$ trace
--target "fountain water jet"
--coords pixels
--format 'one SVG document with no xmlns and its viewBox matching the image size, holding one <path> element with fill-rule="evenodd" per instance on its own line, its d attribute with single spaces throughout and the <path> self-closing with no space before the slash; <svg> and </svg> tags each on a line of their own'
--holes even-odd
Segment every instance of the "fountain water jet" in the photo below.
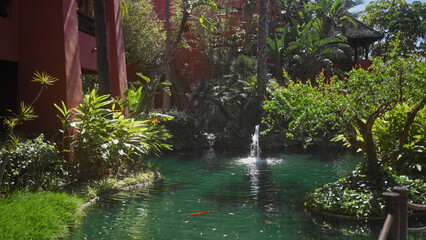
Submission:
<svg viewBox="0 0 426 240">
<path fill-rule="evenodd" d="M 237 159 L 235 163 L 239 165 L 245 165 L 249 166 L 250 170 L 250 174 L 254 175 L 257 170 L 258 165 L 262 165 L 266 164 L 271 165 L 281 164 L 283 159 L 269 158 L 264 159 L 260 158 L 260 156 L 261 150 L 259 142 L 260 138 L 259 129 L 259 125 L 256 125 L 254 134 L 252 136 L 252 142 L 250 145 L 250 153 L 248 157 L 240 158 Z"/>
<path fill-rule="evenodd" d="M 255 132 L 252 136 L 252 142 L 250 146 L 250 155 L 249 157 L 253 158 L 260 159 L 260 152 L 261 152 L 259 144 L 259 125 L 256 125 L 255 128 Z"/>
</svg>

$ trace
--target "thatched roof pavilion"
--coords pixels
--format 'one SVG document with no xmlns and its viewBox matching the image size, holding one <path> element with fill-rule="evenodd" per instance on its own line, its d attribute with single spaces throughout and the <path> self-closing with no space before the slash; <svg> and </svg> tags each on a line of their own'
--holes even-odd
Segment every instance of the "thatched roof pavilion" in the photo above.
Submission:
<svg viewBox="0 0 426 240">
<path fill-rule="evenodd" d="M 362 47 L 366 49 L 365 58 L 368 59 L 368 49 L 371 44 L 383 38 L 384 34 L 373 29 L 367 26 L 358 20 L 352 19 L 353 20 L 344 24 L 341 28 L 341 32 L 347 39 L 349 44 L 355 51 L 355 63 L 358 57 L 358 47 Z"/>
<path fill-rule="evenodd" d="M 355 19 L 353 19 L 353 23 L 349 22 L 345 23 L 342 27 L 342 34 L 347 37 L 348 41 L 348 44 L 352 47 L 364 47 L 369 45 L 383 38 L 384 37 L 383 33 L 377 31 L 371 28 L 370 28 L 361 22 Z"/>
</svg>

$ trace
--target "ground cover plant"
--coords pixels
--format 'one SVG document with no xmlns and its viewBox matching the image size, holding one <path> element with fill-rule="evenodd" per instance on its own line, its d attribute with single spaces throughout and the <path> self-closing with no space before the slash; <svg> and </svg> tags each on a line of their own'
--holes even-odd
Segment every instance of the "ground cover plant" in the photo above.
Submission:
<svg viewBox="0 0 426 240">
<path fill-rule="evenodd" d="M 10 192 L 24 188 L 30 191 L 59 189 L 67 183 L 67 176 L 66 163 L 65 159 L 61 157 L 57 148 L 53 142 L 46 140 L 43 134 L 33 139 L 25 139 L 14 144 L 13 151 L 7 151 L 4 146 L 0 151 L 0 158 L 3 159 L 9 158 L 9 163 L 4 165 L 3 176 L 0 187 L 0 192 Z"/>
<path fill-rule="evenodd" d="M 1 144 L 0 157 L 0 193 L 25 188 L 33 190 L 43 189 L 62 184 L 59 178 L 65 174 L 64 168 L 64 161 L 58 154 L 57 148 L 53 142 L 45 140 L 43 134 L 33 139 L 22 139 L 20 135 L 16 133 L 16 127 L 26 122 L 37 118 L 33 105 L 39 98 L 44 90 L 49 86 L 53 85 L 58 79 L 44 72 L 40 73 L 37 71 L 31 81 L 41 85 L 37 95 L 30 103 L 21 102 L 20 107 L 17 112 L 9 110 L 10 114 L 6 116 L 2 116 L 3 123 L 7 128 L 7 135 Z"/>
<path fill-rule="evenodd" d="M 307 194 L 306 199 L 305 206 L 313 210 L 325 211 L 331 213 L 352 216 L 361 219 L 367 219 L 371 217 L 383 216 L 384 212 L 384 205 L 383 192 L 391 192 L 394 186 L 403 186 L 410 190 L 408 198 L 413 202 L 423 204 L 426 202 L 426 190 L 424 181 L 420 179 L 414 179 L 403 175 L 399 175 L 389 167 L 383 170 L 383 183 L 372 183 L 370 178 L 363 174 L 363 166 L 359 165 L 351 174 L 336 181 L 322 186 L 313 190 Z"/>
<path fill-rule="evenodd" d="M 314 198 L 321 193 L 326 193 L 331 189 L 328 185 L 315 190 L 313 195 L 308 196 L 307 206 L 324 210 L 339 211 L 346 214 L 367 217 L 380 215 L 383 203 L 370 203 L 368 199 L 372 198 L 376 201 L 381 199 L 381 194 L 396 184 L 403 184 L 398 181 L 400 173 L 392 174 L 384 168 L 398 165 L 398 170 L 404 165 L 403 156 L 407 154 L 418 155 L 416 159 L 425 159 L 423 130 L 425 126 L 421 125 L 424 121 L 422 112 L 426 103 L 425 60 L 421 57 L 414 54 L 408 57 L 400 57 L 396 51 L 387 55 L 385 60 L 381 58 L 376 58 L 371 68 L 367 70 L 360 69 L 352 70 L 346 79 L 333 78 L 330 82 L 326 83 L 324 77 L 317 78 L 318 85 L 305 84 L 289 81 L 287 87 L 281 87 L 275 83 L 270 86 L 271 96 L 265 103 L 264 108 L 267 113 L 264 123 L 268 126 L 269 131 L 279 131 L 291 137 L 302 136 L 309 142 L 328 133 L 338 132 L 334 140 L 339 141 L 364 153 L 364 161 L 355 174 L 335 183 L 336 190 L 331 191 L 334 199 L 323 204 L 321 198 Z M 425 203 L 424 193 L 426 189 L 420 184 L 421 188 L 415 188 L 419 193 L 412 195 L 412 200 L 421 203 Z M 343 210 L 344 206 L 338 206 L 351 203 L 359 210 Z M 405 109 L 404 113 L 398 113 L 398 109 Z M 353 183 L 357 187 L 349 187 Z M 364 206 L 367 210 L 362 210 Z"/>
<path fill-rule="evenodd" d="M 83 184 L 71 184 L 65 187 L 65 191 L 72 194 L 85 201 L 101 196 L 105 194 L 109 194 L 113 192 L 116 192 L 121 189 L 130 186 L 148 182 L 153 181 L 157 177 L 153 170 L 151 165 L 144 170 L 123 174 L 120 176 L 115 176 L 98 179 L 92 179 L 88 180 Z"/>
<path fill-rule="evenodd" d="M 74 226 L 78 223 L 82 215 L 80 206 L 83 202 L 82 200 L 64 193 L 40 192 L 35 193 L 21 192 L 16 192 L 8 196 L 0 198 L 0 239 L 63 239 L 69 235 L 69 227 Z"/>
</svg>

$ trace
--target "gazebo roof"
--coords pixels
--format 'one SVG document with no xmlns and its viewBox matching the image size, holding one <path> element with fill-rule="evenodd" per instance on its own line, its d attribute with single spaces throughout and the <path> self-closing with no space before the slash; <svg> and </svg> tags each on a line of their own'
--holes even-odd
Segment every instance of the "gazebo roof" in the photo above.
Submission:
<svg viewBox="0 0 426 240">
<path fill-rule="evenodd" d="M 361 22 L 353 18 L 353 22 L 348 22 L 344 24 L 341 28 L 341 31 L 343 35 L 347 37 L 348 41 L 348 44 L 352 47 L 364 47 L 377 41 L 383 38 L 384 37 L 383 33 L 382 33 L 371 28 L 367 26 Z"/>
</svg>

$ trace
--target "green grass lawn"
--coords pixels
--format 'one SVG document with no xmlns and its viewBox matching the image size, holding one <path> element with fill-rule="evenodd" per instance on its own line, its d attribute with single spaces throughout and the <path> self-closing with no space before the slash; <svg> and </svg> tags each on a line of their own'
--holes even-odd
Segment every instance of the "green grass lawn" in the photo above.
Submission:
<svg viewBox="0 0 426 240">
<path fill-rule="evenodd" d="M 69 227 L 76 225 L 81 218 L 82 213 L 79 207 L 83 204 L 83 200 L 73 196 L 64 193 L 42 192 L 33 193 L 23 192 L 19 192 L 0 199 L 0 239 L 52 239 L 65 238 L 69 233 Z"/>
<path fill-rule="evenodd" d="M 35 193 L 25 192 L 17 192 L 4 197 L 0 197 L 0 239 L 64 239 L 70 234 L 70 228 L 77 225 L 83 214 L 81 207 L 86 201 L 93 197 L 128 186 L 146 182 L 154 179 L 154 172 L 150 171 L 141 171 L 141 172 L 130 174 L 122 178 L 116 178 L 112 177 L 99 180 L 93 180 L 80 185 L 75 189 L 71 189 L 72 194 L 68 193 L 57 193 L 44 191 Z"/>
</svg>

